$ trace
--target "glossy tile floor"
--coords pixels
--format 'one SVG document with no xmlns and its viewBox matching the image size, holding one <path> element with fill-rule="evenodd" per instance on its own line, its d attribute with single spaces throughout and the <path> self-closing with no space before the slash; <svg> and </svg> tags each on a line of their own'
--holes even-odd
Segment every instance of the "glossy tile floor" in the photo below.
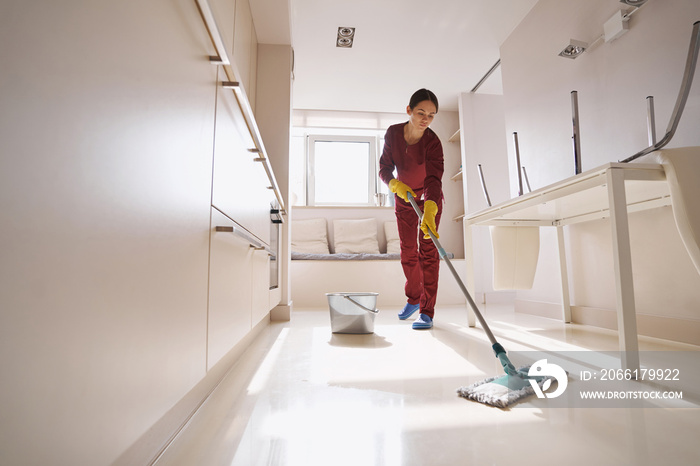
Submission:
<svg viewBox="0 0 700 466">
<path fill-rule="evenodd" d="M 465 307 L 437 308 L 434 329 L 426 331 L 412 330 L 409 322 L 396 319 L 397 309 L 382 310 L 376 319 L 374 335 L 335 335 L 330 332 L 329 310 L 294 310 L 291 322 L 273 323 L 266 328 L 159 460 L 156 465 L 330 465 L 539 465 L 543 464 L 602 465 L 700 464 L 700 409 L 696 402 L 686 400 L 676 408 L 548 408 L 541 399 L 525 400 L 507 410 L 491 407 L 456 396 L 457 388 L 503 373 L 481 328 L 467 327 Z M 509 306 L 485 306 L 484 314 L 497 338 L 509 352 L 528 350 L 576 351 L 617 351 L 617 332 L 514 313 Z M 640 337 L 640 350 L 699 351 L 698 347 Z"/>
</svg>

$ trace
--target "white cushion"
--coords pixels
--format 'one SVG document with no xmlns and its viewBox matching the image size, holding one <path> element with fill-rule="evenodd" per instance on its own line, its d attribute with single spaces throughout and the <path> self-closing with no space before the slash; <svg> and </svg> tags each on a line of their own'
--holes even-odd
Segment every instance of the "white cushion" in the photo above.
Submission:
<svg viewBox="0 0 700 466">
<path fill-rule="evenodd" d="M 377 224 L 373 217 L 368 219 L 358 219 L 334 220 L 334 253 L 365 253 L 378 254 L 379 250 L 377 236 Z"/>
<path fill-rule="evenodd" d="M 398 230 L 397 221 L 391 222 L 384 222 L 384 230 L 387 243 L 387 247 L 386 254 L 400 254 L 400 240 Z"/>
<path fill-rule="evenodd" d="M 291 250 L 295 252 L 317 254 L 329 254 L 329 249 L 327 235 L 327 224 L 325 218 L 316 218 L 318 219 L 298 220 L 292 220 L 291 237 Z"/>
<path fill-rule="evenodd" d="M 519 226 L 491 226 L 490 230 L 493 249 L 493 290 L 523 290 L 532 288 L 539 255 L 540 238 L 539 227 Z"/>
</svg>

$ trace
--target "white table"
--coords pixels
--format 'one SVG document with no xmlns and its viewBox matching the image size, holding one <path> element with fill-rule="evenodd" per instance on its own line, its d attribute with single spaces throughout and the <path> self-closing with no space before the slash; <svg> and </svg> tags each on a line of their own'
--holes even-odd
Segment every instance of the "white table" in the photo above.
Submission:
<svg viewBox="0 0 700 466">
<path fill-rule="evenodd" d="M 525 226 L 554 226 L 557 231 L 561 275 L 563 320 L 568 323 L 571 319 L 568 278 L 562 226 L 609 217 L 611 222 L 617 301 L 616 306 L 619 336 L 619 346 L 622 353 L 622 369 L 639 369 L 637 330 L 629 235 L 628 213 L 664 206 L 671 205 L 670 194 L 663 167 L 658 164 L 610 163 L 475 213 L 467 214 L 464 219 L 465 228 L 466 262 L 473 265 L 472 227 L 478 225 Z M 467 286 L 474 291 L 474 269 L 467 271 Z M 470 313 L 469 326 L 475 326 L 474 316 Z"/>
</svg>

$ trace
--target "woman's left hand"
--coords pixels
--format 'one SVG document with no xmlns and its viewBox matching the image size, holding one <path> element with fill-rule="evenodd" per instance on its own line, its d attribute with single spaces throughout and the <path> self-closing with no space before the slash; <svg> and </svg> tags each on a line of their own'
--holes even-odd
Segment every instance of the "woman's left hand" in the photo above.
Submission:
<svg viewBox="0 0 700 466">
<path fill-rule="evenodd" d="M 426 239 L 430 239 L 430 236 L 428 232 L 428 228 L 434 234 L 436 238 L 440 238 L 437 232 L 436 221 L 435 221 L 438 211 L 438 207 L 436 203 L 431 200 L 427 200 L 424 204 L 424 210 L 421 225 L 421 229 L 425 235 L 424 238 Z"/>
</svg>

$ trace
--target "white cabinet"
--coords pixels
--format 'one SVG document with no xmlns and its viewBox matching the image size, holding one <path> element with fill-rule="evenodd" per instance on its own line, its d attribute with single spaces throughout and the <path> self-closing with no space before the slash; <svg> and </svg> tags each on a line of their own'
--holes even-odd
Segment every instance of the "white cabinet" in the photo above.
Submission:
<svg viewBox="0 0 700 466">
<path fill-rule="evenodd" d="M 215 209 L 212 209 L 209 287 L 209 304 L 207 324 L 208 347 L 207 352 L 207 369 L 211 369 L 229 350 L 251 330 L 252 281 L 251 273 L 254 251 L 249 242 L 232 231 L 217 231 L 217 227 L 234 230 L 234 223 Z"/>
<path fill-rule="evenodd" d="M 208 323 L 208 368 L 212 367 L 258 324 L 268 316 L 272 302 L 279 303 L 279 292 L 270 292 L 270 261 L 272 250 L 270 208 L 276 197 L 272 188 L 274 175 L 268 175 L 269 161 L 263 152 L 252 110 L 251 89 L 256 76 L 255 61 L 257 46 L 249 6 L 246 0 L 235 2 L 235 29 L 231 31 L 226 27 L 220 31 L 226 49 L 231 44 L 230 39 L 233 33 L 233 43 L 229 50 L 218 50 L 233 59 L 230 67 L 219 67 L 217 81 L 212 188 L 212 209 Z M 231 2 L 217 0 L 217 10 L 231 8 Z M 241 86 L 231 86 L 232 81 L 238 82 Z"/>
<path fill-rule="evenodd" d="M 254 250 L 252 261 L 252 299 L 251 312 L 252 326 L 256 325 L 267 316 L 270 310 L 270 254 L 265 250 Z"/>
<path fill-rule="evenodd" d="M 257 40 L 250 7 L 248 0 L 237 0 L 235 7 L 235 18 L 233 52 L 233 57 L 239 72 L 241 83 L 245 91 L 252 108 L 254 108 L 255 84 L 255 69 L 257 53 Z"/>
<path fill-rule="evenodd" d="M 249 235 L 236 223 L 216 209 L 212 207 L 209 288 L 209 303 L 207 323 L 208 348 L 207 355 L 207 366 L 209 370 L 261 321 L 266 318 L 272 305 L 270 285 L 270 255 L 267 249 L 251 243 Z"/>
<path fill-rule="evenodd" d="M 274 197 L 272 190 L 268 189 L 270 182 L 261 163 L 255 161 L 258 154 L 250 151 L 255 146 L 238 103 L 233 92 L 218 86 L 217 95 L 212 204 L 268 245 L 270 241 L 270 203 Z M 219 80 L 225 80 L 224 73 L 220 69 Z"/>
</svg>

